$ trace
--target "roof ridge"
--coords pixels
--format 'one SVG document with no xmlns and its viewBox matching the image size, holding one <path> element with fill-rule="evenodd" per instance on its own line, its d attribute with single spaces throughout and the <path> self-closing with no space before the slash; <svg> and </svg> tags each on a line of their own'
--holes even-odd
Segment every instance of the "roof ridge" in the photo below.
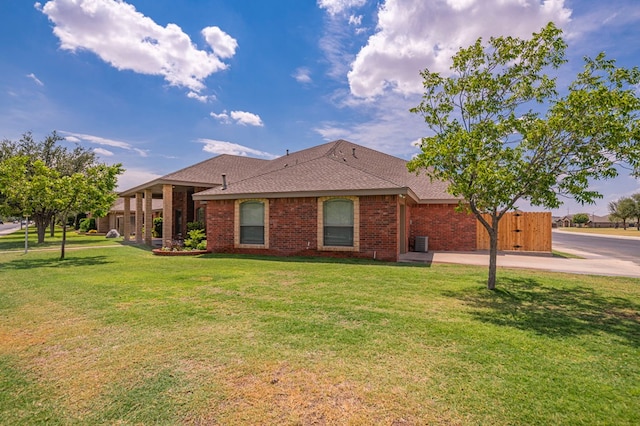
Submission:
<svg viewBox="0 0 640 426">
<path fill-rule="evenodd" d="M 295 156 L 306 151 L 310 150 L 315 149 L 324 145 L 333 145 L 326 153 L 315 156 L 304 161 L 296 161 L 296 163 L 290 166 L 289 163 L 285 163 L 285 168 L 290 167 L 295 167 L 318 159 L 323 157 L 327 157 L 329 152 L 335 149 L 338 142 L 345 142 L 342 140 L 336 140 L 322 145 L 306 148 L 300 151 L 296 151 L 285 156 L 281 156 L 271 160 L 267 160 L 269 165 L 276 160 L 280 160 L 289 156 Z M 254 174 L 243 179 L 234 182 L 230 182 L 226 185 L 229 186 L 233 183 L 240 183 L 252 179 L 269 175 L 270 174 L 275 173 L 281 170 L 281 168 L 277 168 L 260 173 Z"/>
</svg>

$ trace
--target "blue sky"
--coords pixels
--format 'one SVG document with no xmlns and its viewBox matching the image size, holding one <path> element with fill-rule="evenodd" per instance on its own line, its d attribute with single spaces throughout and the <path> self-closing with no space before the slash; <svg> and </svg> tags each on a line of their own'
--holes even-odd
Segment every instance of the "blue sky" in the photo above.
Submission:
<svg viewBox="0 0 640 426">
<path fill-rule="evenodd" d="M 15 140 L 25 131 L 32 131 L 38 140 L 55 129 L 69 140 L 95 150 L 104 163 L 122 163 L 127 170 L 118 183 L 123 190 L 221 153 L 271 158 L 340 138 L 407 159 L 417 152 L 414 143 L 429 132 L 420 117 L 407 112 L 421 101 L 420 69 L 447 71 L 451 54 L 480 36 L 505 35 L 527 37 L 551 20 L 565 31 L 570 62 L 562 70 L 559 81 L 567 84 L 582 66 L 581 58 L 603 51 L 624 66 L 640 65 L 640 1 L 636 0 L 275 0 L 58 0 L 44 1 L 2 0 L 0 10 L 0 137 Z M 607 202 L 640 191 L 638 181 L 624 172 L 617 180 L 593 184 L 605 197 L 595 206 L 582 207 L 569 200 L 558 212 L 607 214 Z"/>
</svg>

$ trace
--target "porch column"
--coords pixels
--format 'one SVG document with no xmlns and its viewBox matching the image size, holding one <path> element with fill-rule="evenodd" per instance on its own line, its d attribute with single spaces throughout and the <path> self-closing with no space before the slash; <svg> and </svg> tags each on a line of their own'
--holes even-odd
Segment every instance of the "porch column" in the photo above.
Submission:
<svg viewBox="0 0 640 426">
<path fill-rule="evenodd" d="M 143 192 L 137 192 L 135 197 L 136 199 L 136 211 L 135 218 L 136 222 L 135 231 L 135 239 L 137 244 L 141 244 L 143 241 L 142 237 L 143 229 Z"/>
<path fill-rule="evenodd" d="M 145 189 L 144 194 L 145 207 L 144 218 L 145 236 L 144 240 L 146 245 L 152 246 L 152 236 L 153 220 L 152 191 L 149 189 Z"/>
<path fill-rule="evenodd" d="M 130 204 L 130 197 L 126 196 L 128 197 L 123 197 L 124 208 L 123 229 L 123 233 L 124 241 L 128 242 L 130 238 L 130 222 L 131 217 Z"/>
<path fill-rule="evenodd" d="M 166 183 L 163 187 L 163 230 L 163 245 L 165 245 L 164 241 L 173 240 L 173 186 Z"/>
</svg>

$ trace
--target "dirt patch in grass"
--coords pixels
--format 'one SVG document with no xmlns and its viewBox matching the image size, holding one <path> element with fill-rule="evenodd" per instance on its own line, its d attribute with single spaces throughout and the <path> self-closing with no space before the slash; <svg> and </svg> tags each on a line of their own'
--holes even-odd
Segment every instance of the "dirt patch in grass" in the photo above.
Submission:
<svg viewBox="0 0 640 426">
<path fill-rule="evenodd" d="M 399 387 L 382 398 L 377 393 L 375 384 L 352 380 L 343 375 L 337 376 L 327 369 L 313 370 L 307 367 L 297 367 L 286 362 L 262 364 L 262 368 L 256 371 L 254 364 L 250 372 L 242 364 L 233 369 L 186 363 L 191 374 L 201 374 L 207 372 L 218 378 L 217 392 L 208 392 L 210 398 L 205 409 L 187 416 L 184 421 L 189 424 L 244 424 L 323 425 L 344 424 L 359 425 L 382 424 L 396 425 L 411 424 L 463 424 L 460 420 L 444 414 L 434 405 L 426 404 L 424 400 L 418 404 Z"/>
</svg>

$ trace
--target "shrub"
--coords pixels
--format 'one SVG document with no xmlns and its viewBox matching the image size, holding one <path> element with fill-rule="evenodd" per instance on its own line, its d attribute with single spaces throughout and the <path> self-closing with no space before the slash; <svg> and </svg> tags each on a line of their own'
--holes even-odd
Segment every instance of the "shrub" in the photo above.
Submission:
<svg viewBox="0 0 640 426">
<path fill-rule="evenodd" d="M 206 250 L 207 248 L 207 242 L 208 241 L 204 240 L 200 242 L 196 247 L 197 250 Z"/>
<path fill-rule="evenodd" d="M 97 230 L 97 228 L 95 218 L 84 218 L 80 220 L 79 229 L 82 232 L 88 232 L 91 230 Z"/>
<path fill-rule="evenodd" d="M 162 238 L 163 234 L 163 218 L 161 217 L 157 217 L 153 219 L 153 223 L 152 236 L 156 238 Z"/>
<path fill-rule="evenodd" d="M 184 247 L 188 249 L 198 249 L 199 245 L 204 242 L 206 250 L 206 235 L 203 230 L 199 229 L 195 229 L 197 230 L 192 230 L 188 232 L 188 238 L 184 240 Z"/>
<path fill-rule="evenodd" d="M 195 221 L 193 222 L 188 222 L 187 225 L 187 233 L 194 230 L 205 230 L 203 222 L 199 221 Z"/>
</svg>

